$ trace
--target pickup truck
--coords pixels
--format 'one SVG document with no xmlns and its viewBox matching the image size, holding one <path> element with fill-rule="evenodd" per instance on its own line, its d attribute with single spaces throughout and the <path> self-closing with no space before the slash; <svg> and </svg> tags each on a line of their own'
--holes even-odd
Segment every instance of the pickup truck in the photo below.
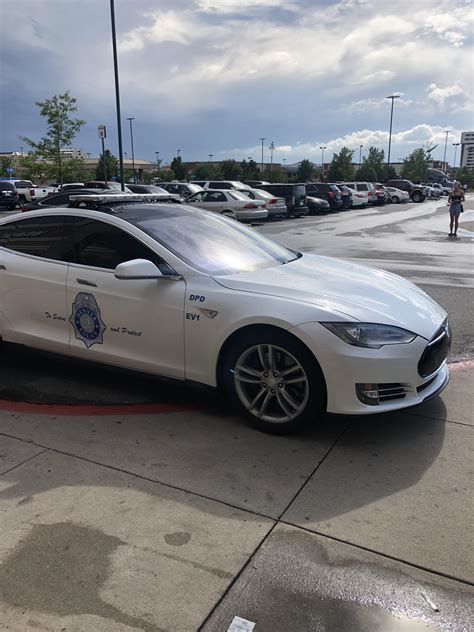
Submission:
<svg viewBox="0 0 474 632">
<path fill-rule="evenodd" d="M 18 193 L 21 202 L 33 202 L 53 193 L 58 192 L 56 188 L 47 186 L 43 187 L 34 185 L 30 180 L 9 180 L 15 187 Z"/>
</svg>

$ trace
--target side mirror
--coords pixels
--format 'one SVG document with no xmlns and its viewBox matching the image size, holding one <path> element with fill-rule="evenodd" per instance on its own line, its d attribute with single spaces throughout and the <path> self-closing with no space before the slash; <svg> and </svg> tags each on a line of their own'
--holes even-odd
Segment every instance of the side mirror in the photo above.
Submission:
<svg viewBox="0 0 474 632">
<path fill-rule="evenodd" d="M 117 279 L 126 280 L 132 280 L 157 279 L 162 277 L 163 275 L 156 265 L 151 262 L 152 261 L 141 259 L 135 259 L 120 264 L 116 267 L 114 275 Z"/>
</svg>

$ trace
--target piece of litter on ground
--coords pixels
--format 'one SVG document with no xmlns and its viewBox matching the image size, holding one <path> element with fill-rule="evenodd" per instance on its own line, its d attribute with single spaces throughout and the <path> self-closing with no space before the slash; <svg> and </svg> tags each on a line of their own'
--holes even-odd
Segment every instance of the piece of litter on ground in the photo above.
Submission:
<svg viewBox="0 0 474 632">
<path fill-rule="evenodd" d="M 422 597 L 423 597 L 435 612 L 439 612 L 439 608 L 436 605 L 425 593 L 421 592 Z"/>
<path fill-rule="evenodd" d="M 253 632 L 255 625 L 255 623 L 235 615 L 227 631 L 228 632 Z"/>
</svg>

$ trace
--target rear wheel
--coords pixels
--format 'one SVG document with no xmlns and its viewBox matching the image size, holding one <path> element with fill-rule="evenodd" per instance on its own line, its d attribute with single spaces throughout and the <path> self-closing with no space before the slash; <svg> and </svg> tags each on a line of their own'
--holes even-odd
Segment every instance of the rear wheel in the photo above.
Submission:
<svg viewBox="0 0 474 632">
<path fill-rule="evenodd" d="M 311 352 L 300 342 L 287 333 L 262 329 L 243 336 L 235 341 L 224 360 L 222 378 L 224 386 L 234 405 L 239 409 L 261 430 L 275 434 L 283 434 L 294 431 L 309 421 L 316 421 L 326 407 L 326 388 L 320 367 Z"/>
<path fill-rule="evenodd" d="M 417 191 L 415 191 L 412 195 L 412 200 L 417 203 L 419 203 L 423 201 L 423 196 L 421 192 Z"/>
</svg>

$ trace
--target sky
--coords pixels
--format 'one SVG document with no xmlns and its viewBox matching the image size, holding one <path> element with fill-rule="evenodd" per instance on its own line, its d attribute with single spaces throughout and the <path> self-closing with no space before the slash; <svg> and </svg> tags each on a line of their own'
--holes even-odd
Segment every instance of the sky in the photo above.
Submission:
<svg viewBox="0 0 474 632">
<path fill-rule="evenodd" d="M 391 101 L 385 96 L 398 94 L 394 107 L 391 162 L 397 162 L 418 146 L 437 145 L 432 157 L 443 159 L 446 130 L 450 130 L 446 159 L 453 165 L 454 142 L 459 142 L 461 132 L 473 130 L 474 77 L 473 53 L 474 1 L 460 0 L 115 0 L 124 151 L 131 157 L 128 117 L 135 117 L 133 124 L 135 158 L 156 160 L 156 150 L 166 164 L 180 151 L 183 160 L 236 159 L 261 159 L 261 137 L 265 137 L 265 161 L 269 161 L 269 144 L 274 141 L 274 162 L 294 163 L 306 158 L 321 163 L 321 146 L 325 146 L 325 162 L 344 145 L 355 150 L 354 160 L 358 162 L 360 144 L 363 156 L 371 145 L 387 151 Z M 107 125 L 107 146 L 116 155 L 118 146 L 109 0 L 0 0 L 0 151 L 27 151 L 21 136 L 39 139 L 47 129 L 35 103 L 68 90 L 77 100 L 77 116 L 87 121 L 73 145 L 96 157 L 100 152 L 97 125 Z"/>
</svg>

